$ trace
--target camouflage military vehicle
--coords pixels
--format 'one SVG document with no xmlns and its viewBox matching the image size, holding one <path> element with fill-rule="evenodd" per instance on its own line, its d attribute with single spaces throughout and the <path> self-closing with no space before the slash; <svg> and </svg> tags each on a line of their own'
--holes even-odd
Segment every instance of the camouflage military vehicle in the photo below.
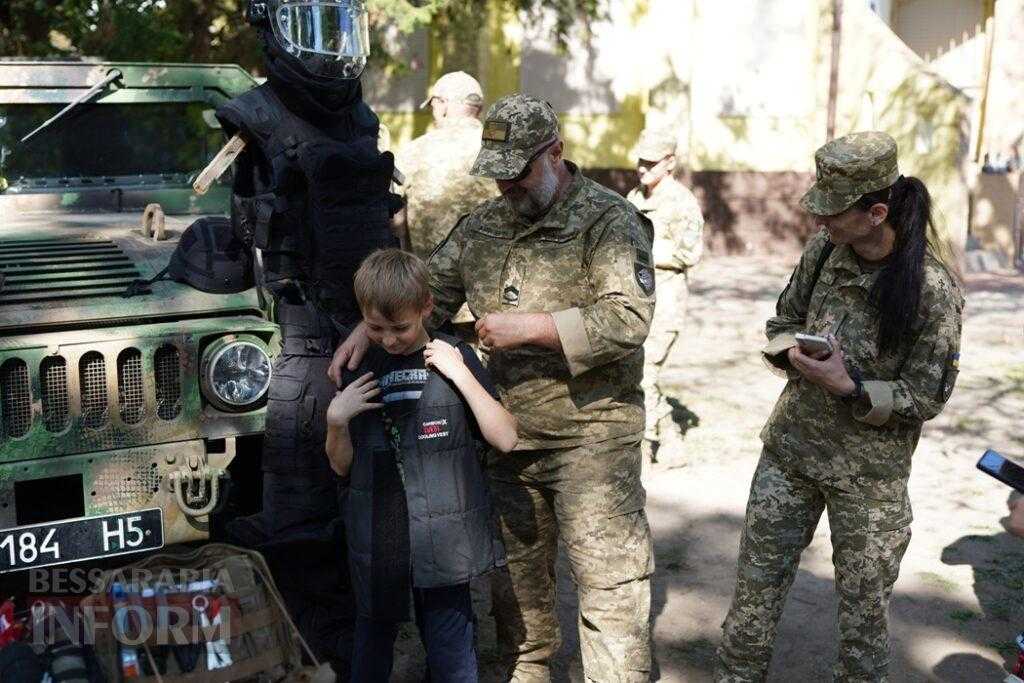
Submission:
<svg viewBox="0 0 1024 683">
<path fill-rule="evenodd" d="M 240 437 L 262 432 L 271 358 L 277 345 L 276 327 L 265 319 L 256 290 L 230 295 L 208 294 L 171 280 L 154 283 L 149 294 L 122 297 L 130 281 L 150 278 L 166 265 L 181 233 L 200 214 L 226 214 L 230 191 L 224 181 L 200 197 L 189 184 L 225 142 L 211 109 L 255 85 L 250 76 L 235 66 L 0 62 L 0 429 L 0 572 L 133 552 L 206 537 L 209 513 L 223 495 L 224 471 L 234 457 Z"/>
</svg>

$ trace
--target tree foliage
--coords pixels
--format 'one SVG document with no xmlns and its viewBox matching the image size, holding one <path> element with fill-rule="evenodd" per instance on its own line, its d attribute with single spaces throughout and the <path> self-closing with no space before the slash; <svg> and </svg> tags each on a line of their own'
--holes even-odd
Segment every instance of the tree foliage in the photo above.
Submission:
<svg viewBox="0 0 1024 683">
<path fill-rule="evenodd" d="M 256 73 L 261 71 L 262 56 L 258 38 L 243 18 L 246 0 L 35 0 L 0 0 L 0 56 L 51 59 L 93 57 L 119 61 L 216 62 L 238 63 Z M 485 0 L 367 0 L 375 38 L 384 35 L 383 27 L 394 27 L 402 35 L 437 22 L 453 22 L 472 14 L 479 14 Z M 574 24 L 600 16 L 602 0 L 497 0 L 511 9 L 532 14 L 546 9 L 555 13 L 555 30 L 560 43 Z M 389 58 L 388 45 L 380 45 L 377 52 L 386 62 Z"/>
</svg>

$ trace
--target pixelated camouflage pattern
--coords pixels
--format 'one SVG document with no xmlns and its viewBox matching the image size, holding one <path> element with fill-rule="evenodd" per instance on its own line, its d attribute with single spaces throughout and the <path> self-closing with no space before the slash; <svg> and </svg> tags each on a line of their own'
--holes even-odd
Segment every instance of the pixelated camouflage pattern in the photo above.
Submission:
<svg viewBox="0 0 1024 683">
<path fill-rule="evenodd" d="M 645 400 L 645 439 L 660 442 L 663 449 L 671 444 L 678 446 L 682 436 L 679 427 L 672 419 L 672 408 L 667 399 L 668 394 L 661 385 L 661 375 L 669 356 L 678 342 L 685 317 L 689 292 L 686 273 L 659 269 L 657 273 L 658 300 L 649 335 L 644 345 L 644 371 L 642 384 Z"/>
<path fill-rule="evenodd" d="M 684 271 L 698 263 L 703 253 L 704 218 L 698 201 L 691 191 L 673 177 L 666 177 L 656 185 L 648 197 L 644 196 L 640 187 L 634 188 L 626 198 L 653 223 L 654 229 L 653 255 L 656 268 L 660 270 Z"/>
<path fill-rule="evenodd" d="M 806 477 L 780 464 L 789 461 L 789 452 L 771 453 L 765 450 L 753 478 L 740 547 L 735 594 L 723 627 L 723 638 L 713 679 L 718 683 L 751 683 L 764 681 L 769 667 L 777 628 L 787 593 L 795 576 L 802 551 L 808 547 L 823 511 L 827 510 L 832 541 L 838 603 L 839 655 L 832 674 L 835 681 L 887 681 L 890 658 L 888 630 L 888 604 L 901 562 L 910 540 L 910 507 L 905 492 L 895 501 L 882 501 L 853 494 Z"/>
<path fill-rule="evenodd" d="M 448 234 L 461 216 L 469 212 L 484 201 L 499 196 L 494 180 L 469 175 L 469 170 L 480 149 L 482 124 L 474 118 L 444 118 L 436 128 L 402 146 L 396 157 L 396 165 L 405 176 L 405 182 L 398 190 L 406 199 L 408 233 L 411 251 L 425 259 Z"/>
<path fill-rule="evenodd" d="M 829 142 L 817 150 L 815 154 L 817 181 L 803 197 L 800 202 L 801 206 L 811 214 L 827 216 L 839 214 L 847 209 L 863 195 L 889 187 L 895 183 L 900 174 L 897 162 L 897 146 L 894 139 L 882 132 L 862 132 L 848 135 Z"/>
<path fill-rule="evenodd" d="M 658 299 L 649 337 L 645 345 L 645 365 L 643 385 L 645 396 L 645 438 L 651 441 L 667 442 L 677 440 L 680 435 L 678 426 L 671 419 L 671 407 L 660 384 L 661 371 L 683 327 L 688 293 L 688 286 L 685 271 L 696 264 L 702 256 L 704 219 L 698 202 L 688 188 L 674 178 L 666 177 L 656 185 L 649 196 L 645 197 L 640 187 L 633 189 L 626 198 L 653 223 L 654 235 L 653 256 L 657 271 Z"/>
<path fill-rule="evenodd" d="M 587 681 L 650 681 L 651 667 L 649 619 L 651 604 L 650 576 L 655 571 L 650 531 L 644 510 L 645 494 L 640 478 L 641 462 L 638 438 L 627 436 L 584 447 L 492 455 L 489 467 L 492 495 L 508 555 L 508 568 L 492 576 L 492 601 L 498 634 L 498 653 L 509 681 L 544 682 L 550 680 L 549 660 L 561 647 L 555 604 L 554 572 L 559 542 L 563 545 L 579 598 L 578 626 L 584 674 Z"/>
<path fill-rule="evenodd" d="M 642 370 L 644 342 L 654 308 L 654 293 L 645 291 L 641 279 L 651 276 L 649 223 L 624 199 L 585 177 L 570 163 L 573 179 L 565 194 L 545 216 L 530 224 L 500 198 L 486 202 L 463 219 L 429 259 L 430 282 L 436 306 L 431 323 L 436 326 L 455 313 L 465 300 L 476 319 L 496 312 L 552 312 L 564 349 L 555 351 L 532 346 L 490 352 L 488 367 L 506 407 L 519 419 L 519 449 L 571 447 L 640 432 L 643 424 Z"/>
<path fill-rule="evenodd" d="M 769 451 L 786 454 L 788 466 L 813 479 L 845 491 L 880 500 L 898 500 L 904 494 L 912 457 L 924 421 L 937 416 L 950 396 L 958 373 L 963 295 L 954 278 L 930 253 L 926 255 L 918 320 L 913 338 L 894 351 L 879 353 L 877 311 L 868 299 L 879 271 L 863 272 L 850 246 L 836 246 L 821 270 L 816 286 L 811 286 L 815 268 L 828 240 L 824 230 L 811 240 L 779 301 L 776 316 L 768 320 L 766 358 L 790 378 L 760 436 Z M 793 334 L 805 331 L 812 334 L 835 334 L 840 340 L 848 369 L 857 368 L 863 377 L 865 397 L 856 402 L 834 396 L 805 380 L 790 367 L 784 351 L 795 344 Z"/>
<path fill-rule="evenodd" d="M 548 103 L 516 92 L 499 100 L 488 111 L 484 120 L 483 140 L 480 152 L 470 171 L 473 175 L 499 179 L 514 179 L 526 166 L 536 150 L 554 139 L 560 133 L 557 115 Z"/>
</svg>

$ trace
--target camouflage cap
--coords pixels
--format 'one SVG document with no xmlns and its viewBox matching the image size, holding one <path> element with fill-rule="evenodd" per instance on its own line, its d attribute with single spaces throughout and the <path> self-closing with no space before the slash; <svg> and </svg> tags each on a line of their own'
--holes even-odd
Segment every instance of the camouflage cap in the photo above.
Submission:
<svg viewBox="0 0 1024 683">
<path fill-rule="evenodd" d="M 426 107 L 436 97 L 447 101 L 477 106 L 482 106 L 483 102 L 482 88 L 477 80 L 466 72 L 457 71 L 447 73 L 440 77 L 434 84 L 430 90 L 427 99 L 419 106 Z"/>
<path fill-rule="evenodd" d="M 515 93 L 499 100 L 488 111 L 484 121 L 481 149 L 470 171 L 472 175 L 498 179 L 512 179 L 519 175 L 531 160 L 537 151 L 557 139 L 559 132 L 558 116 L 547 102 L 521 94 Z"/>
<path fill-rule="evenodd" d="M 890 187 L 899 177 L 896 142 L 887 134 L 880 132 L 862 132 L 850 134 L 827 143 L 815 152 L 817 180 L 800 201 L 802 208 L 815 215 L 829 216 L 841 213 L 850 207 L 863 195 Z"/>
<path fill-rule="evenodd" d="M 668 156 L 676 153 L 677 141 L 675 133 L 669 129 L 665 128 L 648 127 L 643 130 L 636 146 L 632 152 L 633 159 L 640 159 L 650 161 L 659 161 Z"/>
</svg>

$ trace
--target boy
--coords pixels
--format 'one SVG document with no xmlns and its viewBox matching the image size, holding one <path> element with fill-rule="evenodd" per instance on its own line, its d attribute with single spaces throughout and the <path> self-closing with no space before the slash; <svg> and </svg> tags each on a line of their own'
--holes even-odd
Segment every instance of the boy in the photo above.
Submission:
<svg viewBox="0 0 1024 683">
<path fill-rule="evenodd" d="M 350 480 L 345 516 L 350 568 L 358 608 L 352 681 L 386 681 L 391 673 L 394 643 L 399 623 L 407 618 L 411 584 L 417 623 L 434 680 L 477 681 L 474 622 L 468 581 L 504 563 L 504 549 L 492 530 L 490 501 L 478 453 L 481 438 L 500 452 L 509 452 L 517 443 L 516 420 L 499 402 L 493 383 L 468 345 L 444 334 L 430 338 L 423 324 L 433 307 L 424 262 L 410 253 L 388 248 L 368 255 L 354 277 L 355 293 L 373 345 L 356 373 L 346 373 L 341 390 L 328 408 L 327 453 L 334 471 Z"/>
</svg>

